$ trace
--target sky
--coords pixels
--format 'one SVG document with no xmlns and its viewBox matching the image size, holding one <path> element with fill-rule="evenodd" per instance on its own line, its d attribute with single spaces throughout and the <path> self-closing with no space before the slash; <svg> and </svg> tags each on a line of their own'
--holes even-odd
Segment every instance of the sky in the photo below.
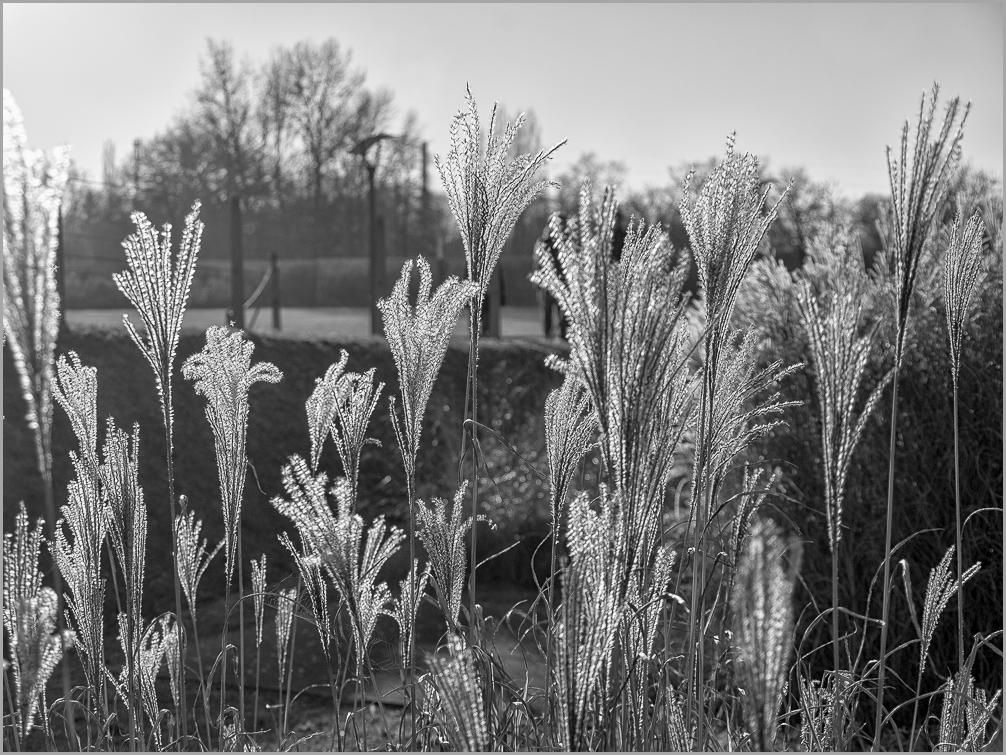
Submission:
<svg viewBox="0 0 1006 755">
<path fill-rule="evenodd" d="M 278 47 L 335 37 L 367 75 L 367 84 L 394 92 L 398 122 L 413 109 L 432 154 L 447 152 L 450 120 L 463 105 L 468 84 L 486 118 L 495 100 L 511 113 L 533 109 L 545 147 L 567 138 L 549 168 L 555 175 L 585 152 L 626 164 L 628 190 L 667 184 L 668 169 L 722 155 L 728 134 L 737 132 L 737 149 L 761 156 L 775 172 L 802 165 L 814 180 L 831 181 L 845 197 L 888 191 L 885 146 L 897 144 L 905 120 L 916 120 L 921 96 L 939 81 L 942 102 L 954 95 L 973 102 L 963 140 L 964 160 L 1001 177 L 1003 162 L 1003 4 L 423 4 L 3 4 L 3 83 L 21 107 L 31 147 L 71 144 L 74 161 L 92 177 L 100 179 L 103 145 L 111 139 L 120 158 L 131 153 L 133 140 L 153 137 L 190 103 L 208 38 L 232 41 L 239 55 L 260 64 Z"/>
</svg>

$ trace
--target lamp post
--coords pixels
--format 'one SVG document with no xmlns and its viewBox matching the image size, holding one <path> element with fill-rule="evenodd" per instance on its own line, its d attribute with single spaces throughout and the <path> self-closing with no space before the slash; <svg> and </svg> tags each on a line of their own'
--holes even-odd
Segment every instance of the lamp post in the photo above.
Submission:
<svg viewBox="0 0 1006 755">
<path fill-rule="evenodd" d="M 378 133 L 362 139 L 350 150 L 351 154 L 359 155 L 367 171 L 369 198 L 369 269 L 371 324 L 371 335 L 379 335 L 382 331 L 382 319 L 376 303 L 385 289 L 386 268 L 385 251 L 377 242 L 376 202 L 375 187 L 375 174 L 379 157 L 379 145 L 383 140 L 397 138 L 393 135 L 385 133 Z M 368 159 L 368 152 L 376 145 L 378 149 L 372 160 Z"/>
</svg>

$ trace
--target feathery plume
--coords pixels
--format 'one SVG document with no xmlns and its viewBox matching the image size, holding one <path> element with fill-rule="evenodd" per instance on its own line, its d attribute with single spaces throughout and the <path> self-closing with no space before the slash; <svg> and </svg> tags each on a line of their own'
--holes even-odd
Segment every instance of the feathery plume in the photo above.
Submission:
<svg viewBox="0 0 1006 755">
<path fill-rule="evenodd" d="M 561 509 L 572 477 L 580 461 L 594 443 L 594 434 L 597 428 L 596 413 L 591 410 L 587 391 L 573 372 L 567 370 L 561 386 L 550 392 L 545 404 L 545 439 L 549 466 L 553 531 L 557 537 L 560 527 Z"/>
<path fill-rule="evenodd" d="M 140 631 L 141 606 L 145 568 L 147 529 L 147 513 L 143 491 L 139 483 L 139 424 L 134 424 L 132 436 L 117 428 L 109 417 L 100 474 L 103 496 L 107 510 L 108 534 L 123 575 L 130 616 L 136 632 Z"/>
<path fill-rule="evenodd" d="M 29 150 L 21 112 L 9 91 L 4 88 L 3 153 L 4 194 L 3 199 L 3 261 L 4 278 L 3 301 L 4 330 L 27 407 L 27 422 L 34 436 L 37 465 L 46 485 L 46 503 L 50 526 L 55 522 L 56 514 L 51 485 L 51 453 L 52 394 L 56 343 L 59 328 L 60 304 L 56 283 L 56 253 L 58 244 L 60 208 L 68 173 L 69 150 L 61 147 L 50 154 Z"/>
<path fill-rule="evenodd" d="M 394 616 L 400 628 L 400 647 L 405 665 L 409 665 L 411 661 L 412 643 L 411 643 L 414 626 L 415 616 L 421 601 L 426 592 L 430 575 L 429 568 L 425 569 L 420 573 L 418 560 L 413 560 L 410 572 L 400 583 L 399 598 Z"/>
<path fill-rule="evenodd" d="M 570 368 L 587 391 L 597 419 L 603 462 L 624 506 L 625 515 L 631 518 L 631 539 L 637 543 L 653 539 L 657 524 L 656 502 L 662 499 L 676 448 L 690 416 L 693 385 L 687 366 L 682 290 L 684 267 L 676 264 L 665 234 L 656 226 L 645 228 L 642 222 L 629 224 L 620 261 L 612 260 L 611 253 L 617 207 L 614 192 L 608 188 L 599 207 L 593 204 L 589 182 L 581 188 L 577 233 L 567 233 L 555 214 L 549 224 L 558 264 L 542 245 L 535 247 L 536 269 L 530 281 L 551 293 L 569 320 Z"/>
<path fill-rule="evenodd" d="M 103 625 L 103 611 L 105 583 L 101 570 L 101 548 L 108 530 L 107 511 L 101 500 L 100 470 L 97 453 L 97 385 L 96 368 L 83 366 L 76 353 L 70 352 L 69 359 L 61 356 L 57 364 L 57 381 L 54 387 L 54 396 L 67 413 L 79 444 L 78 452 L 71 452 L 71 460 L 76 476 L 68 485 L 68 504 L 61 508 L 63 518 L 57 523 L 54 541 L 51 548 L 57 566 L 70 592 L 66 599 L 76 626 L 77 648 L 83 660 L 88 683 L 95 693 L 104 674 Z"/>
<path fill-rule="evenodd" d="M 251 560 L 251 576 L 256 628 L 256 647 L 261 647 L 263 639 L 263 633 L 267 556 L 263 553 L 259 561 Z"/>
<path fill-rule="evenodd" d="M 951 545 L 939 563 L 930 573 L 923 610 L 922 633 L 920 653 L 920 676 L 924 671 L 928 657 L 928 651 L 938 623 L 951 597 L 958 593 L 958 582 L 952 578 L 950 566 L 956 546 Z M 960 581 L 962 586 L 981 569 L 981 562 L 976 562 L 962 574 Z"/>
<path fill-rule="evenodd" d="M 465 535 L 472 525 L 471 516 L 463 520 L 463 502 L 468 483 L 464 481 L 455 494 L 449 515 L 447 511 L 447 500 L 435 497 L 429 507 L 421 500 L 416 501 L 416 511 L 421 527 L 417 533 L 427 551 L 432 577 L 445 601 L 445 615 L 449 629 L 454 629 L 459 619 L 462 593 L 466 570 Z"/>
<path fill-rule="evenodd" d="M 283 485 L 290 500 L 277 497 L 272 500 L 273 507 L 294 522 L 306 551 L 319 561 L 341 598 L 346 601 L 354 625 L 353 638 L 357 653 L 357 672 L 361 672 L 378 616 L 382 614 L 393 616 L 391 595 L 387 583 L 377 583 L 378 573 L 404 540 L 404 535 L 397 527 L 386 528 L 383 516 L 376 519 L 367 530 L 365 539 L 363 518 L 353 512 L 349 483 L 343 478 L 339 479 L 331 491 L 338 504 L 334 513 L 329 505 L 326 492 L 327 476 L 323 473 L 315 475 L 301 456 L 294 455 L 283 469 Z"/>
<path fill-rule="evenodd" d="M 996 691 L 990 698 L 985 690 L 975 686 L 973 677 L 963 669 L 956 674 L 952 674 L 942 687 L 943 701 L 940 718 L 939 739 L 935 749 L 942 752 L 977 752 L 987 750 L 991 742 L 986 736 L 987 725 L 996 710 L 1001 690 Z"/>
<path fill-rule="evenodd" d="M 196 607 L 199 584 L 210 562 L 224 545 L 224 541 L 219 542 L 211 551 L 208 547 L 208 541 L 205 537 L 200 541 L 203 522 L 196 519 L 195 511 L 178 514 L 174 522 L 178 552 L 176 564 L 182 590 L 191 609 Z M 183 513 L 186 507 L 185 496 L 181 496 Z"/>
<path fill-rule="evenodd" d="M 909 122 L 905 122 L 902 132 L 899 159 L 893 159 L 891 148 L 887 149 L 888 170 L 892 195 L 892 252 L 896 290 L 895 318 L 897 327 L 895 358 L 899 366 L 902 359 L 910 305 L 923 250 L 930 238 L 937 222 L 937 211 L 946 193 L 948 184 L 960 161 L 960 143 L 970 107 L 970 102 L 961 110 L 959 97 L 948 102 L 942 125 L 937 134 L 932 137 L 939 87 L 934 84 L 931 101 L 927 111 L 925 93 L 921 99 L 912 152 L 909 158 Z"/>
<path fill-rule="evenodd" d="M 780 708 L 787 672 L 786 666 L 792 642 L 793 617 L 792 594 L 798 558 L 791 557 L 788 570 L 784 562 L 789 546 L 778 528 L 769 521 L 759 521 L 753 527 L 737 570 L 735 589 L 731 593 L 731 606 L 734 616 L 734 632 L 740 662 L 738 666 L 741 685 L 744 689 L 743 705 L 748 728 L 756 750 L 767 751 L 774 749 L 778 712 Z"/>
<path fill-rule="evenodd" d="M 487 144 L 483 154 L 483 136 L 475 100 L 469 89 L 466 97 L 467 111 L 458 112 L 451 124 L 451 145 L 445 160 L 441 162 L 439 154 L 434 157 L 451 209 L 459 228 L 465 251 L 469 280 L 478 286 L 473 311 L 478 311 L 504 244 L 524 209 L 548 187 L 556 184 L 549 181 L 533 181 L 537 172 L 565 140 L 534 155 L 526 154 L 517 155 L 511 162 L 507 160 L 517 133 L 524 121 L 523 113 L 513 124 L 508 123 L 501 135 L 497 130 L 495 105 L 490 118 Z"/>
<path fill-rule="evenodd" d="M 959 376 L 961 348 L 964 330 L 968 319 L 968 310 L 981 267 L 981 258 L 984 230 L 984 224 L 980 213 L 976 212 L 961 230 L 961 216 L 959 210 L 951 227 L 950 242 L 945 253 L 943 273 L 945 290 L 944 298 L 949 337 L 953 379 L 956 385 Z"/>
<path fill-rule="evenodd" d="M 747 153 L 740 157 L 734 153 L 734 134 L 727 141 L 726 159 L 709 175 L 694 202 L 689 208 L 687 185 L 695 173 L 689 172 L 680 207 L 681 219 L 686 229 L 698 270 L 700 288 L 705 305 L 709 326 L 715 340 L 727 333 L 738 290 L 764 236 L 777 214 L 778 208 L 788 192 L 788 187 L 770 210 L 764 211 L 769 189 L 759 192 L 760 180 L 758 159 Z"/>
<path fill-rule="evenodd" d="M 14 534 L 5 533 L 3 558 L 4 580 L 4 626 L 10 641 L 10 655 L 14 681 L 16 708 L 13 713 L 22 741 L 31 732 L 40 706 L 44 709 L 46 684 L 63 655 L 64 647 L 72 643 L 72 635 L 56 633 L 57 595 L 52 589 L 42 587 L 42 574 L 38 567 L 43 523 L 40 519 L 31 530 L 23 501 L 15 520 Z"/>
<path fill-rule="evenodd" d="M 325 656 L 329 658 L 329 647 L 332 637 L 332 630 L 329 609 L 327 587 L 322 571 L 322 567 L 318 558 L 299 551 L 285 532 L 279 536 L 280 541 L 291 554 L 297 566 L 302 586 L 310 601 L 316 626 Z"/>
<path fill-rule="evenodd" d="M 186 379 L 194 381 L 196 393 L 207 398 L 205 412 L 213 432 L 225 524 L 225 548 L 227 581 L 232 580 L 247 466 L 245 451 L 249 408 L 248 389 L 256 382 L 279 383 L 283 374 L 269 362 L 250 363 L 255 344 L 244 339 L 242 332 L 229 333 L 227 328 L 214 326 L 207 329 L 205 348 L 185 361 L 182 371 Z"/>
<path fill-rule="evenodd" d="M 452 633 L 448 646 L 449 658 L 433 657 L 430 662 L 432 673 L 432 686 L 439 704 L 434 708 L 439 722 L 447 731 L 453 749 L 472 752 L 485 751 L 489 744 L 488 726 L 482 692 L 472 656 L 474 650 L 466 647 L 462 639 Z"/>
<path fill-rule="evenodd" d="M 316 385 L 306 404 L 306 410 L 311 443 L 311 470 L 317 472 L 323 445 L 333 425 L 337 411 L 338 389 L 348 358 L 347 352 L 343 350 L 337 363 L 330 366 L 323 377 L 316 379 Z"/>
<path fill-rule="evenodd" d="M 797 289 L 797 300 L 801 318 L 807 334 L 816 375 L 815 386 L 820 414 L 829 546 L 834 552 L 841 540 L 842 512 L 847 478 L 854 452 L 867 422 L 885 389 L 893 377 L 893 372 L 888 372 L 873 389 L 857 416 L 856 404 L 875 340 L 876 328 L 860 335 L 859 328 L 863 305 L 852 292 L 836 291 L 822 302 L 813 295 L 810 284 L 805 281 Z"/>
<path fill-rule="evenodd" d="M 462 309 L 476 293 L 478 287 L 470 281 L 463 282 L 452 276 L 442 283 L 431 296 L 432 276 L 428 262 L 422 257 L 406 262 L 390 297 L 378 301 L 378 307 L 382 314 L 386 335 L 398 373 L 404 423 L 403 461 L 409 474 L 413 474 L 420 441 L 423 417 L 437 376 L 442 365 L 454 326 Z M 419 287 L 415 307 L 409 301 L 409 287 L 414 265 L 419 270 Z"/>
<path fill-rule="evenodd" d="M 174 260 L 171 248 L 171 224 L 165 224 L 160 235 L 142 212 L 134 212 L 131 218 L 137 230 L 123 242 L 128 266 L 127 270 L 113 275 L 114 282 L 138 312 L 145 327 L 145 334 L 141 336 L 127 316 L 123 314 L 123 322 L 130 336 L 152 368 L 163 410 L 165 424 L 169 429 L 173 423 L 170 383 L 185 306 L 193 277 L 204 225 L 198 218 L 200 204 L 197 200 L 186 219 L 180 246 Z"/>
<path fill-rule="evenodd" d="M 294 614 L 298 598 L 298 592 L 296 588 L 288 588 L 277 593 L 277 599 L 275 623 L 277 655 L 278 661 L 278 676 L 281 687 L 286 678 L 287 664 L 289 649 L 289 642 Z"/>
<path fill-rule="evenodd" d="M 331 433 L 342 463 L 345 475 L 349 485 L 351 499 L 355 508 L 358 495 L 358 480 L 360 459 L 363 445 L 369 440 L 366 438 L 367 426 L 384 387 L 384 383 L 374 383 L 375 369 L 372 368 L 365 373 L 347 373 L 342 376 L 336 390 L 336 410 L 335 421 L 331 427 Z M 373 439 L 368 439 L 373 443 L 379 443 Z"/>
</svg>

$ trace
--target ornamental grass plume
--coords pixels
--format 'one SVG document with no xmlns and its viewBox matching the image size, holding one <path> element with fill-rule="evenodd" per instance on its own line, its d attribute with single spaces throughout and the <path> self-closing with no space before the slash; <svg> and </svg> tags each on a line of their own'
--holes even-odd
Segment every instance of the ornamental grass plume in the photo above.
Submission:
<svg viewBox="0 0 1006 755">
<path fill-rule="evenodd" d="M 434 160 L 440 174 L 452 213 L 458 225 L 466 257 L 468 279 L 478 288 L 469 305 L 470 321 L 469 380 L 465 413 L 473 452 L 471 479 L 473 525 L 470 544 L 470 610 L 474 618 L 477 557 L 476 523 L 479 511 L 478 460 L 475 456 L 478 448 L 478 343 L 481 331 L 481 308 L 495 267 L 505 242 L 523 211 L 553 183 L 546 180 L 534 181 L 536 173 L 565 141 L 535 154 L 520 154 L 508 161 L 517 133 L 524 121 L 523 113 L 499 135 L 496 129 L 496 106 L 492 111 L 485 147 L 475 100 L 469 88 L 467 92 L 467 111 L 458 112 L 451 124 L 451 145 L 444 162 L 437 154 Z M 470 631 L 474 640 L 474 624 Z"/>
<path fill-rule="evenodd" d="M 449 655 L 447 659 L 438 656 L 430 659 L 431 681 L 427 690 L 436 701 L 435 709 L 437 721 L 447 734 L 447 740 L 453 750 L 460 751 L 478 752 L 487 750 L 490 744 L 489 731 L 482 689 L 477 675 L 473 655 L 476 648 L 467 646 L 460 637 L 452 634 L 448 644 Z"/>
<path fill-rule="evenodd" d="M 558 262 L 540 245 L 536 247 L 536 269 L 529 279 L 554 297 L 569 321 L 569 369 L 588 392 L 597 423 L 604 470 L 628 518 L 631 548 L 645 553 L 656 535 L 659 505 L 674 461 L 674 452 L 691 415 L 693 384 L 687 368 L 687 346 L 682 289 L 685 267 L 677 263 L 664 233 L 656 226 L 645 227 L 643 223 L 629 224 L 620 261 L 614 261 L 611 254 L 617 208 L 614 191 L 608 188 L 599 207 L 593 203 L 589 182 L 581 187 L 578 233 L 566 234 L 557 215 L 553 215 L 549 229 Z"/>
<path fill-rule="evenodd" d="M 475 318 L 488 288 L 489 282 L 505 242 L 523 211 L 547 188 L 556 184 L 546 180 L 534 181 L 535 175 L 565 140 L 535 154 L 521 154 L 508 161 L 515 138 L 525 119 L 522 113 L 513 124 L 507 123 L 501 135 L 497 130 L 495 105 L 492 111 L 485 148 L 476 102 L 469 89 L 466 96 L 467 111 L 461 111 L 453 119 L 450 130 L 451 146 L 444 161 L 437 155 L 435 159 L 452 212 L 458 224 L 466 256 L 468 279 L 478 287 L 472 311 Z"/>
<path fill-rule="evenodd" d="M 172 379 L 181 323 L 194 273 L 204 227 L 198 219 L 200 204 L 198 200 L 185 220 L 181 242 L 176 255 L 171 254 L 171 224 L 165 224 L 160 235 L 142 212 L 134 212 L 131 218 L 137 230 L 123 241 L 128 269 L 113 275 L 113 281 L 137 311 L 145 327 L 145 334 L 138 332 L 127 316 L 123 314 L 123 323 L 131 338 L 148 362 L 153 372 L 160 402 L 165 439 L 168 496 L 171 522 L 176 518 L 173 433 L 174 409 Z M 181 617 L 181 587 L 176 569 L 173 573 L 176 617 Z M 185 647 L 179 649 L 179 668 L 174 672 L 184 679 Z M 172 550 L 177 561 L 178 545 L 172 528 Z M 187 735 L 187 716 L 181 714 L 182 734 Z M 182 708 L 186 707 L 185 686 L 182 682 Z"/>
<path fill-rule="evenodd" d="M 208 539 L 204 538 L 200 541 L 203 524 L 202 520 L 197 520 L 195 511 L 190 510 L 177 516 L 174 523 L 178 547 L 176 562 L 182 589 L 193 617 L 196 610 L 199 584 L 211 561 L 224 546 L 224 541 L 219 542 L 211 551 L 208 546 Z M 187 502 L 186 497 L 181 495 L 184 509 Z"/>
<path fill-rule="evenodd" d="M 5 88 L 3 130 L 3 271 L 3 310 L 5 339 L 9 345 L 27 410 L 26 418 L 34 439 L 36 463 L 43 481 L 48 531 L 53 536 L 57 515 L 52 479 L 52 388 L 55 376 L 56 342 L 59 329 L 60 303 L 56 282 L 56 254 L 59 241 L 62 196 L 68 176 L 69 152 L 67 148 L 59 148 L 50 153 L 29 150 L 22 115 L 9 90 Z"/>
<path fill-rule="evenodd" d="M 432 293 L 432 276 L 429 263 L 421 257 L 406 262 L 390 297 L 380 300 L 377 305 L 382 314 L 386 335 L 398 373 L 402 408 L 401 436 L 402 457 L 410 483 L 414 482 L 416 459 L 420 443 L 423 417 L 437 376 L 441 368 L 457 318 L 463 308 L 477 292 L 477 286 L 470 281 L 461 281 L 452 275 Z M 419 271 L 419 286 L 415 307 L 410 303 L 409 288 L 414 265 Z"/>
<path fill-rule="evenodd" d="M 990 697 L 986 691 L 976 686 L 973 677 L 969 674 L 970 668 L 966 668 L 951 676 L 941 688 L 943 699 L 939 729 L 939 740 L 934 749 L 941 752 L 976 752 L 988 750 L 994 740 L 986 735 L 988 723 L 997 710 L 997 706 L 1002 690 L 998 690 Z"/>
<path fill-rule="evenodd" d="M 143 630 L 142 603 L 146 557 L 147 513 L 142 489 L 139 484 L 139 424 L 134 424 L 132 436 L 116 427 L 113 420 L 109 417 L 103 454 L 104 460 L 99 469 L 108 525 L 108 536 L 122 575 L 126 599 L 126 612 L 120 615 L 120 641 L 126 662 L 124 670 L 126 681 L 130 735 L 131 742 L 136 742 L 136 718 L 134 704 L 138 684 L 135 667 L 135 649 L 139 647 Z"/>
<path fill-rule="evenodd" d="M 103 642 L 105 582 L 101 567 L 101 550 L 108 528 L 107 511 L 101 500 L 100 476 L 97 452 L 97 384 L 96 369 L 82 365 L 77 354 L 71 351 L 67 357 L 61 356 L 57 364 L 57 381 L 54 387 L 54 397 L 66 411 L 79 444 L 78 452 L 71 452 L 71 461 L 76 475 L 68 487 L 68 504 L 62 507 L 63 518 L 57 523 L 52 552 L 69 593 L 66 599 L 75 624 L 76 646 L 82 659 L 93 705 L 101 699 L 99 693 L 105 677 L 104 648 Z"/>
<path fill-rule="evenodd" d="M 961 349 L 964 331 L 968 321 L 969 306 L 980 274 L 984 231 L 984 225 L 980 213 L 976 212 L 961 230 L 961 214 L 959 209 L 951 229 L 949 242 L 944 258 L 943 274 L 944 286 L 944 299 L 949 338 L 953 387 L 955 497 L 958 604 L 957 639 L 958 643 L 958 668 L 964 668 L 964 656 L 963 533 L 962 504 L 960 489 L 959 406 L 959 378 Z"/>
<path fill-rule="evenodd" d="M 331 427 L 331 434 L 342 462 L 354 508 L 358 498 L 358 483 L 360 459 L 363 446 L 366 442 L 380 444 L 376 439 L 366 439 L 366 433 L 370 418 L 376 407 L 385 384 L 374 382 L 375 369 L 371 369 L 364 373 L 345 373 L 341 378 L 336 392 L 337 396 L 335 421 Z"/>
<path fill-rule="evenodd" d="M 769 188 L 761 190 L 759 161 L 750 154 L 735 155 L 732 135 L 728 140 L 725 160 L 715 168 L 702 186 L 695 201 L 689 207 L 687 185 L 693 174 L 689 173 L 679 210 L 698 271 L 701 308 L 705 314 L 703 345 L 705 354 L 699 403 L 689 525 L 693 528 L 692 593 L 687 665 L 687 697 L 689 714 L 697 718 L 697 734 L 700 746 L 704 746 L 705 714 L 700 702 L 704 696 L 704 643 L 697 641 L 698 624 L 704 612 L 707 565 L 706 538 L 713 502 L 713 486 L 706 482 L 715 478 L 706 471 L 711 461 L 714 414 L 722 411 L 714 397 L 726 395 L 720 386 L 721 352 L 728 351 L 734 336 L 731 319 L 741 285 L 762 241 L 788 192 L 784 190 L 776 204 L 765 211 Z"/>
<path fill-rule="evenodd" d="M 462 483 L 454 497 L 450 514 L 447 510 L 447 501 L 442 498 L 434 498 L 429 507 L 421 500 L 416 501 L 416 510 L 421 527 L 418 531 L 418 535 L 427 551 L 432 578 L 441 597 L 443 610 L 449 631 L 458 631 L 458 625 L 465 574 L 465 535 L 472 525 L 471 517 L 463 519 L 463 501 L 466 491 L 466 483 Z"/>
<path fill-rule="evenodd" d="M 311 470 L 317 474 L 319 461 L 324 443 L 332 429 L 337 411 L 338 388 L 348 360 L 348 353 L 343 350 L 337 363 L 329 366 L 324 376 L 316 379 L 316 385 L 306 403 L 306 409 L 311 446 Z"/>
<path fill-rule="evenodd" d="M 246 444 L 249 408 L 248 393 L 251 386 L 257 382 L 278 383 L 283 374 L 270 362 L 250 363 L 255 344 L 245 339 L 241 331 L 230 333 L 226 327 L 214 326 L 206 330 L 206 343 L 203 349 L 186 360 L 182 367 L 183 376 L 195 383 L 195 392 L 207 399 L 205 412 L 213 433 L 225 528 L 225 606 L 229 601 L 235 563 L 238 568 L 238 594 L 243 595 L 243 560 L 241 544 L 241 511 L 247 471 Z M 221 636 L 224 658 L 221 668 L 221 685 L 224 692 L 227 666 L 226 634 L 229 624 L 225 620 Z M 239 647 L 240 663 L 244 664 L 244 606 L 240 604 L 238 613 L 240 632 Z M 244 712 L 244 683 L 238 686 L 240 711 Z"/>
<path fill-rule="evenodd" d="M 884 714 L 883 704 L 885 692 L 886 662 L 889 619 L 895 466 L 899 377 L 903 356 L 911 304 L 921 258 L 934 232 L 940 207 L 950 180 L 960 161 L 960 144 L 970 105 L 965 105 L 961 114 L 960 98 L 953 98 L 947 105 L 942 125 L 936 135 L 932 134 L 939 91 L 938 85 L 934 84 L 931 101 L 927 111 L 925 93 L 921 99 L 912 153 L 909 159 L 909 125 L 907 120 L 902 131 L 899 160 L 892 159 L 891 148 L 887 150 L 888 170 L 892 195 L 890 245 L 889 256 L 893 264 L 896 336 L 890 439 L 884 570 L 882 586 L 882 609 L 878 672 L 877 702 L 874 725 L 875 742 L 879 742 Z"/>
<path fill-rule="evenodd" d="M 830 284 L 836 287 L 830 294 L 814 295 L 810 282 L 802 281 L 797 289 L 797 303 L 802 323 L 807 334 L 815 374 L 814 387 L 820 415 L 828 541 L 832 557 L 832 620 L 833 662 L 835 673 L 840 670 L 838 583 L 838 550 L 842 535 L 842 514 L 847 480 L 852 458 L 867 422 L 893 376 L 893 372 L 886 372 L 861 405 L 859 399 L 862 383 L 876 339 L 876 326 L 861 332 L 860 326 L 864 305 L 857 276 L 840 276 Z M 850 237 L 846 231 L 837 237 L 838 256 L 845 257 L 850 247 Z M 859 246 L 852 246 L 854 255 Z"/>
<path fill-rule="evenodd" d="M 46 684 L 62 657 L 65 648 L 72 644 L 72 635 L 56 631 L 58 599 L 54 590 L 42 586 L 42 574 L 38 566 L 43 523 L 40 519 L 31 530 L 23 501 L 16 516 L 14 533 L 4 533 L 3 569 L 4 575 L 3 609 L 4 626 L 9 642 L 15 694 L 14 724 L 18 749 L 32 730 L 39 710 L 46 710 Z M 48 718 L 43 716 L 43 727 L 49 732 Z"/>
<path fill-rule="evenodd" d="M 230 333 L 226 327 L 214 326 L 207 329 L 205 346 L 201 351 L 187 359 L 182 368 L 184 377 L 195 382 L 195 392 L 207 399 L 205 412 L 213 433 L 225 525 L 225 550 L 227 583 L 231 583 L 235 564 L 235 554 L 240 528 L 241 508 L 247 471 L 246 442 L 249 409 L 248 391 L 255 382 L 279 383 L 283 374 L 270 362 L 250 363 L 255 344 L 246 340 L 241 332 Z"/>
<path fill-rule="evenodd" d="M 314 475 L 302 457 L 293 455 L 283 469 L 283 484 L 289 500 L 277 496 L 271 500 L 278 512 L 292 519 L 306 551 L 318 560 L 340 597 L 346 602 L 353 625 L 353 641 L 356 651 L 357 673 L 361 674 L 367 661 L 367 651 L 380 614 L 394 618 L 390 589 L 386 583 L 377 581 L 379 572 L 398 549 L 405 536 L 397 527 L 386 527 L 383 515 L 375 519 L 364 535 L 363 517 L 353 511 L 348 482 L 338 479 L 331 491 L 337 502 L 334 513 L 328 502 L 327 477 L 324 473 Z"/>
<path fill-rule="evenodd" d="M 793 619 L 792 595 L 795 578 L 799 570 L 799 552 L 786 554 L 795 547 L 785 539 L 778 527 L 767 520 L 761 520 L 754 525 L 738 565 L 735 588 L 731 593 L 731 608 L 733 613 L 735 642 L 739 658 L 738 668 L 739 682 L 745 693 L 742 698 L 745 719 L 754 750 L 766 752 L 774 749 L 778 717 L 788 672 L 787 663 L 792 645 Z"/>
</svg>

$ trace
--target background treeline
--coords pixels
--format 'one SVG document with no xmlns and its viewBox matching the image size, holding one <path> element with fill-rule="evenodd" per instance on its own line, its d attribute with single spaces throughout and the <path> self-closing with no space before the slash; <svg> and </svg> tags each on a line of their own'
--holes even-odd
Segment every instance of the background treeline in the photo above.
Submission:
<svg viewBox="0 0 1006 755">
<path fill-rule="evenodd" d="M 380 142 L 376 173 L 377 243 L 384 248 L 388 268 L 386 296 L 403 259 L 421 254 L 440 263 L 433 268 L 438 276 L 464 273 L 464 254 L 430 152 L 424 165 L 424 143 L 416 112 L 399 113 L 392 91 L 368 87 L 364 70 L 353 62 L 351 52 L 333 38 L 321 43 L 301 42 L 290 48 L 277 48 L 265 62 L 241 59 L 230 43 L 209 40 L 200 64 L 201 78 L 189 100 L 163 132 L 147 140 L 136 140 L 132 154 L 118 156 L 109 142 L 100 179 L 73 172 L 63 217 L 67 306 L 71 308 L 115 307 L 125 303 L 110 278 L 124 264 L 119 244 L 133 230 L 129 213 L 140 209 L 156 224 L 181 221 L 196 199 L 202 200 L 206 231 L 190 306 L 227 307 L 230 293 L 231 197 L 240 194 L 247 294 L 254 290 L 274 253 L 281 268 L 281 299 L 284 306 L 367 306 L 368 172 L 352 148 L 369 135 L 387 133 L 398 137 Z M 884 195 L 867 195 L 853 201 L 841 196 L 834 186 L 811 179 L 803 168 L 772 169 L 762 160 L 763 179 L 776 195 L 792 180 L 790 193 L 768 235 L 767 246 L 792 269 L 802 262 L 809 238 L 836 221 L 852 224 L 869 263 L 881 244 L 877 226 L 885 207 Z M 585 150 L 565 171 L 550 174 L 562 187 L 527 208 L 504 249 L 496 277 L 502 276 L 504 304 L 532 305 L 537 296 L 527 277 L 532 267 L 532 249 L 552 210 L 576 208 L 580 182 L 625 186 L 626 166 Z M 717 158 L 698 163 L 684 162 L 668 170 L 668 183 L 621 194 L 627 212 L 664 225 L 677 249 L 687 246 L 687 236 L 677 210 L 684 192 L 700 186 Z M 958 175 L 956 188 L 978 197 L 1001 197 L 1001 180 L 967 168 Z M 526 108 L 527 121 L 512 149 L 519 153 L 534 152 L 545 144 L 533 109 Z M 501 106 L 498 115 L 503 122 L 521 112 Z M 688 189 L 685 180 L 691 167 L 697 171 Z M 549 134 L 549 146 L 563 135 Z"/>
</svg>

